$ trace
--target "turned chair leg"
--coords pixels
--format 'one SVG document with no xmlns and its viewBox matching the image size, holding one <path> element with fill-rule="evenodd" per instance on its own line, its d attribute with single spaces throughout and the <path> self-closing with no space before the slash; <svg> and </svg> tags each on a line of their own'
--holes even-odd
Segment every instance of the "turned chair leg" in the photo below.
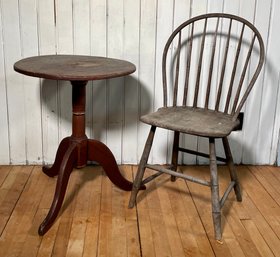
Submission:
<svg viewBox="0 0 280 257">
<path fill-rule="evenodd" d="M 222 140 L 223 140 L 223 145 L 225 150 L 226 160 L 227 158 L 227 163 L 230 173 L 231 181 L 233 181 L 235 182 L 234 189 L 237 201 L 242 201 L 242 198 L 240 186 L 238 179 L 233 161 L 233 160 L 229 144 L 228 140 L 225 136 Z"/>
<path fill-rule="evenodd" d="M 218 181 L 217 164 L 216 158 L 215 143 L 215 139 L 213 138 L 209 138 L 209 143 L 210 163 L 210 174 L 211 192 L 212 210 L 213 224 L 214 222 L 215 238 L 217 240 L 221 240 L 222 236 L 221 225 L 221 210 L 219 194 L 219 185 Z"/>
<path fill-rule="evenodd" d="M 175 131 L 174 134 L 173 146 L 172 155 L 172 167 L 171 169 L 175 171 L 177 171 L 178 161 L 178 156 L 179 140 L 179 135 L 180 135 L 178 131 Z M 171 175 L 171 180 L 173 183 L 176 179 L 176 176 Z"/>
<path fill-rule="evenodd" d="M 140 162 L 136 176 L 135 180 L 134 181 L 131 193 L 129 204 L 128 208 L 133 208 L 135 204 L 136 200 L 137 194 L 141 186 L 142 181 L 144 174 L 144 173 L 149 156 L 153 141 L 156 128 L 155 126 L 152 126 L 149 133 L 144 149 Z"/>
</svg>

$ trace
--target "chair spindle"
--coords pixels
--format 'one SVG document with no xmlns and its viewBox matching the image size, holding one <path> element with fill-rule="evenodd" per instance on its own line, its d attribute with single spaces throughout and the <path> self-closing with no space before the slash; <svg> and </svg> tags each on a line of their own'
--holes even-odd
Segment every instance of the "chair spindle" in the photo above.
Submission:
<svg viewBox="0 0 280 257">
<path fill-rule="evenodd" d="M 181 30 L 179 33 L 178 44 L 177 49 L 178 47 L 177 54 L 176 71 L 174 86 L 173 95 L 173 106 L 177 106 L 177 98 L 178 88 L 179 72 L 180 65 L 181 47 Z"/>
<path fill-rule="evenodd" d="M 183 97 L 183 106 L 186 106 L 187 98 L 188 89 L 189 85 L 189 76 L 190 72 L 191 58 L 192 53 L 193 37 L 194 27 L 194 23 L 192 23 L 191 32 L 191 34 L 188 40 L 188 48 L 187 57 L 186 72 L 185 81 Z"/>
<path fill-rule="evenodd" d="M 201 70 L 203 57 L 205 41 L 206 34 L 207 22 L 208 19 L 206 18 L 205 20 L 203 33 L 200 52 L 199 59 L 199 61 L 197 71 L 197 75 L 195 87 L 195 91 L 194 98 L 193 107 L 197 107 L 197 103 L 199 90 L 200 80 Z"/>
<path fill-rule="evenodd" d="M 235 57 L 234 64 L 230 81 L 230 83 L 228 91 L 226 103 L 224 113 L 228 113 L 228 111 L 230 103 L 231 97 L 234 81 L 237 68 L 237 65 L 239 57 L 241 46 L 242 41 L 244 32 L 245 24 L 244 22 L 242 28 L 241 33 L 239 39 L 238 45 Z"/>
<path fill-rule="evenodd" d="M 219 83 L 217 96 L 215 108 L 215 111 L 218 111 L 219 109 L 220 102 L 222 90 L 224 78 L 226 65 L 227 61 L 228 52 L 229 48 L 230 36 L 231 35 L 232 19 L 230 19 L 230 22 L 227 37 L 223 62 L 221 73 Z"/>
<path fill-rule="evenodd" d="M 233 105 L 231 114 L 233 115 L 236 109 L 236 108 L 240 94 L 245 77 L 247 69 L 251 55 L 255 40 L 256 36 L 255 33 L 251 42 L 250 46 L 246 59 L 242 72 L 240 80 L 236 94 Z"/>
<path fill-rule="evenodd" d="M 218 16 L 216 26 L 215 33 L 212 44 L 212 51 L 210 64 L 209 69 L 209 75 L 208 79 L 207 88 L 205 104 L 205 108 L 208 109 L 209 103 L 210 94 L 211 84 L 213 72 L 214 59 L 215 55 L 216 48 L 217 36 L 219 24 L 219 18 Z"/>
</svg>

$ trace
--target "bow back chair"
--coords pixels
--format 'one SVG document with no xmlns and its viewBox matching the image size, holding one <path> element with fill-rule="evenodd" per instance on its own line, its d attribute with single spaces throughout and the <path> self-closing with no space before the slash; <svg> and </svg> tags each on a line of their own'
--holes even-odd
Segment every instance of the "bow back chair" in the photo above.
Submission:
<svg viewBox="0 0 280 257">
<path fill-rule="evenodd" d="M 129 204 L 129 209 L 135 205 L 137 193 L 142 186 L 163 173 L 170 174 L 173 181 L 178 177 L 207 186 L 211 188 L 212 214 L 216 239 L 220 241 L 222 236 L 221 227 L 221 209 L 230 192 L 234 189 L 237 201 L 242 201 L 240 187 L 234 165 L 227 136 L 234 130 L 240 126 L 240 112 L 261 70 L 264 60 L 264 46 L 260 33 L 250 22 L 238 16 L 220 13 L 213 13 L 194 17 L 180 25 L 170 36 L 165 46 L 162 61 L 163 97 L 163 107 L 152 113 L 142 116 L 139 120 L 152 126 L 147 139 L 134 182 Z M 157 127 L 174 131 L 174 136 L 171 166 L 167 168 L 147 164 L 155 132 Z M 210 182 L 177 172 L 178 158 L 178 151 L 210 158 Z M 199 152 L 179 147 L 179 137 L 180 133 L 209 138 L 209 154 Z M 228 165 L 231 180 L 227 189 L 220 199 L 217 166 L 217 160 L 224 162 Z M 215 142 L 218 138 L 222 139 L 226 158 L 216 157 Z M 158 172 L 143 180 L 144 172 L 147 167 Z"/>
</svg>

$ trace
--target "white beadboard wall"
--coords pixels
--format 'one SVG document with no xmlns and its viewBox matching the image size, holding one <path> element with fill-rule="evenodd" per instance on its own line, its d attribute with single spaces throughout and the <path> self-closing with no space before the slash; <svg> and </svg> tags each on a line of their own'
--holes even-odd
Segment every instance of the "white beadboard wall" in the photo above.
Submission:
<svg viewBox="0 0 280 257">
<path fill-rule="evenodd" d="M 235 162 L 250 164 L 276 164 L 280 157 L 279 149 L 280 101 L 279 85 L 280 79 L 280 35 L 279 31 L 280 17 L 280 0 L 274 0 L 61 0 L 0 0 L 0 164 L 37 164 L 53 162 L 58 144 L 62 138 L 71 134 L 71 88 L 68 82 L 60 82 L 27 77 L 14 72 L 13 65 L 19 59 L 35 55 L 56 54 L 79 54 L 105 56 L 129 60 L 136 65 L 137 70 L 132 76 L 104 81 L 89 82 L 87 89 L 87 135 L 100 140 L 108 145 L 119 163 L 138 163 L 143 149 L 149 127 L 139 122 L 139 116 L 156 109 L 162 104 L 161 72 L 161 58 L 164 45 L 169 35 L 180 23 L 195 15 L 211 12 L 222 12 L 240 15 L 255 24 L 261 33 L 264 40 L 266 51 L 266 61 L 255 87 L 246 104 L 243 131 L 231 133 L 230 140 Z M 156 136 L 150 159 L 153 163 L 169 163 L 171 153 L 172 133 L 160 129 Z M 181 138 L 181 144 L 194 149 L 207 150 L 206 141 L 195 137 L 186 136 Z M 205 159 L 189 155 L 180 156 L 180 161 L 186 164 L 205 163 Z M 223 153 L 220 142 L 216 152 Z"/>
</svg>

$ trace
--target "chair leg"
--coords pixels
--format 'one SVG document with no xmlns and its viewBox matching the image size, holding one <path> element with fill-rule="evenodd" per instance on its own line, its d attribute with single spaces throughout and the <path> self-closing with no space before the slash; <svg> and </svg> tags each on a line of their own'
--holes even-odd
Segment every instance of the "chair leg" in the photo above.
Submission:
<svg viewBox="0 0 280 257">
<path fill-rule="evenodd" d="M 236 172 L 234 165 L 232 156 L 229 143 L 227 138 L 225 137 L 221 140 L 223 140 L 223 144 L 225 151 L 227 162 L 228 167 L 230 172 L 231 181 L 233 181 L 235 182 L 234 189 L 237 201 L 242 201 L 242 198 L 240 186 Z"/>
<path fill-rule="evenodd" d="M 174 134 L 173 146 L 172 155 L 172 170 L 177 171 L 178 161 L 178 155 L 179 141 L 179 137 L 180 133 L 177 131 L 175 131 Z M 176 176 L 171 175 L 171 180 L 173 183 L 176 179 Z"/>
<path fill-rule="evenodd" d="M 215 139 L 213 138 L 209 138 L 209 143 L 210 163 L 210 174 L 211 190 L 212 210 L 213 224 L 214 222 L 215 238 L 217 240 L 221 240 L 222 236 L 221 227 L 221 210 L 219 194 L 218 174 L 217 171 L 216 151 L 215 150 Z"/>
<path fill-rule="evenodd" d="M 141 185 L 144 174 L 145 168 L 145 166 L 147 163 L 152 145 L 156 128 L 155 126 L 152 126 L 149 133 L 144 149 L 140 162 L 136 176 L 135 180 L 134 181 L 129 203 L 128 208 L 133 208 L 135 204 L 137 195 Z"/>
</svg>

